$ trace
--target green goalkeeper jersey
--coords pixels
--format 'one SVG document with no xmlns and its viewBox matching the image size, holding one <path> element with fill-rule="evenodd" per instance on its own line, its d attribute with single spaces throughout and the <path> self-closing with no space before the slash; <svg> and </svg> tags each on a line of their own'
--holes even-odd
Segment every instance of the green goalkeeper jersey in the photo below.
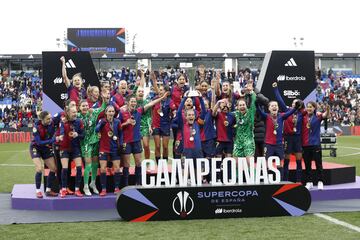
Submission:
<svg viewBox="0 0 360 240">
<path fill-rule="evenodd" d="M 81 145 L 98 143 L 99 139 L 98 136 L 95 130 L 97 119 L 100 113 L 106 108 L 107 104 L 103 102 L 100 108 L 93 109 L 92 113 L 89 111 L 84 115 L 80 113 L 77 114 L 77 117 L 81 119 L 83 122 L 84 126 L 85 136 L 83 140 L 81 141 Z"/>
<path fill-rule="evenodd" d="M 140 125 L 141 136 L 149 136 L 149 129 L 151 125 L 151 109 L 149 109 L 142 115 Z M 144 107 L 148 102 L 149 104 L 149 100 L 145 99 L 146 100 L 137 100 L 137 106 L 140 107 Z"/>
<path fill-rule="evenodd" d="M 245 114 L 240 113 L 240 111 L 237 111 L 233 112 L 234 115 L 236 119 L 235 130 L 236 135 L 235 138 L 235 144 L 240 144 L 245 141 L 252 140 L 253 142 L 254 136 L 254 131 L 253 133 L 254 125 L 254 119 L 256 110 L 255 105 L 256 97 L 255 93 L 251 93 L 251 102 L 250 106 L 246 112 Z"/>
</svg>

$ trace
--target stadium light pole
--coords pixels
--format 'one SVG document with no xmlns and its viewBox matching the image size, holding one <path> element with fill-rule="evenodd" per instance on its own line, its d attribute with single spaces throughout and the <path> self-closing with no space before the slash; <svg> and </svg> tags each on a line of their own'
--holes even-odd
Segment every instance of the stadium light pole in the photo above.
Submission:
<svg viewBox="0 0 360 240">
<path fill-rule="evenodd" d="M 305 38 L 303 37 L 292 37 L 293 45 L 294 45 L 294 49 L 300 48 L 301 49 L 305 48 L 304 47 Z"/>
<path fill-rule="evenodd" d="M 293 44 L 295 49 L 298 48 L 303 48 L 304 46 L 304 42 L 305 38 L 304 37 L 300 37 L 296 38 L 298 37 L 293 37 L 292 40 L 293 40 Z"/>
</svg>

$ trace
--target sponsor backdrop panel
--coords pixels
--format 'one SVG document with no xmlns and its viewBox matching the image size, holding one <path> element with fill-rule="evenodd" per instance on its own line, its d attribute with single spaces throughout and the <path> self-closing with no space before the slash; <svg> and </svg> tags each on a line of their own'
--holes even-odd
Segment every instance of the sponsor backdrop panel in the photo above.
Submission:
<svg viewBox="0 0 360 240">
<path fill-rule="evenodd" d="M 308 101 L 315 100 L 315 96 L 313 93 L 316 87 L 315 76 L 314 51 L 273 51 L 266 54 L 259 78 L 257 86 L 263 94 L 272 100 L 275 100 L 275 97 L 272 86 L 273 82 L 277 81 L 279 90 L 286 104 L 290 105 L 295 98 L 299 98 Z"/>
<path fill-rule="evenodd" d="M 61 55 L 65 57 L 66 67 L 68 77 L 71 79 L 73 75 L 80 72 L 82 75 L 85 90 L 88 85 L 95 86 L 99 86 L 99 82 L 91 57 L 89 52 L 42 52 L 43 60 L 43 88 L 44 92 L 43 105 L 43 109 L 48 111 L 54 114 L 62 110 L 64 101 L 68 98 L 67 89 L 63 81 L 62 76 L 62 64 L 60 60 Z"/>
</svg>

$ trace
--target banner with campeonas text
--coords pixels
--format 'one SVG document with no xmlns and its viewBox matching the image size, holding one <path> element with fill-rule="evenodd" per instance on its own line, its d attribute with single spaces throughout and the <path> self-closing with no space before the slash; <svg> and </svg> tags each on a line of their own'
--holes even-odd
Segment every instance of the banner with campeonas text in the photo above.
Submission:
<svg viewBox="0 0 360 240">
<path fill-rule="evenodd" d="M 0 143 L 27 143 L 31 142 L 32 138 L 32 133 L 30 132 L 9 132 L 5 133 L 0 133 Z"/>
</svg>

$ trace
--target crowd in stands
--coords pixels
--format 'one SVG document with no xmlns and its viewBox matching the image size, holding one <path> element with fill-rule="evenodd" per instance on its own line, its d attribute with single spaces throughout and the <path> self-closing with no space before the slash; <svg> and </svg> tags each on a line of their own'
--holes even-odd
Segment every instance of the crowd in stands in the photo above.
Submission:
<svg viewBox="0 0 360 240">
<path fill-rule="evenodd" d="M 27 73 L 23 72 L 10 74 L 6 71 L 2 71 L 0 78 L 0 131 L 16 131 L 25 128 L 33 128 L 34 121 L 37 117 L 37 112 L 41 111 L 42 103 L 42 79 L 32 73 Z"/>
<path fill-rule="evenodd" d="M 350 126 L 360 126 L 360 75 L 346 75 L 340 72 L 334 72 L 330 69 L 324 77 L 318 70 L 316 75 L 317 77 L 316 100 L 320 106 L 320 108 L 323 108 L 325 103 L 329 104 L 331 108 L 331 116 L 330 121 L 333 125 Z"/>
<path fill-rule="evenodd" d="M 6 70 L 1 70 L 0 79 L 0 131 L 6 129 L 11 131 L 18 130 L 25 127 L 31 128 L 38 112 L 41 111 L 42 103 L 42 79 L 37 76 L 37 73 L 21 72 L 14 72 L 10 73 Z M 316 73 L 317 88 L 316 89 L 316 100 L 321 110 L 327 102 L 331 107 L 331 117 L 329 121 L 334 125 L 349 126 L 360 126 L 360 75 L 346 75 L 340 72 L 334 72 L 330 69 L 327 73 L 323 73 L 317 68 Z M 123 69 L 107 71 L 99 70 L 98 75 L 100 82 L 110 82 L 114 87 L 120 79 L 126 79 L 130 87 L 135 84 L 138 74 L 137 70 L 123 67 Z M 221 70 L 221 79 L 226 79 L 232 82 L 239 82 L 240 87 L 245 86 L 249 75 L 256 81 L 259 74 L 259 70 L 252 70 L 245 68 L 236 73 L 234 70 L 225 72 Z M 185 72 L 185 69 L 166 67 L 155 72 L 159 80 L 166 84 L 172 85 L 179 74 Z M 218 69 L 210 68 L 206 68 L 201 64 L 195 74 L 196 83 L 203 78 L 210 83 Z M 146 87 L 150 87 L 150 70 L 145 71 Z"/>
</svg>

